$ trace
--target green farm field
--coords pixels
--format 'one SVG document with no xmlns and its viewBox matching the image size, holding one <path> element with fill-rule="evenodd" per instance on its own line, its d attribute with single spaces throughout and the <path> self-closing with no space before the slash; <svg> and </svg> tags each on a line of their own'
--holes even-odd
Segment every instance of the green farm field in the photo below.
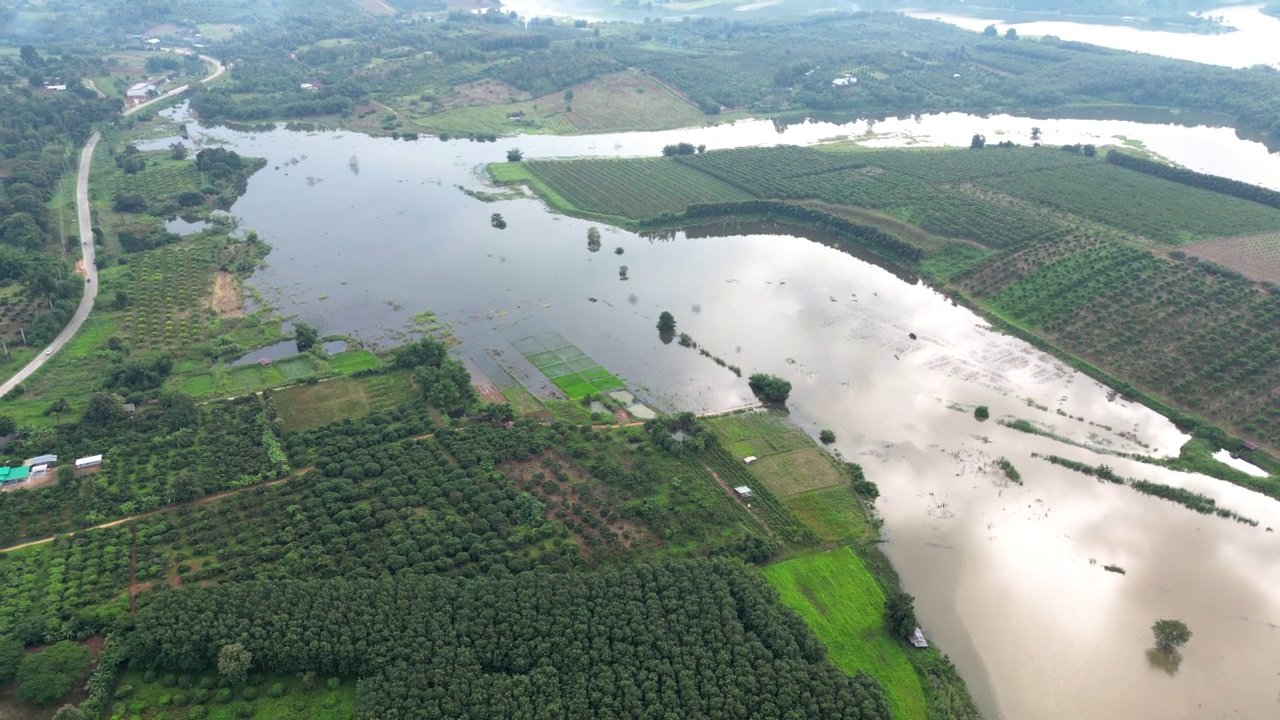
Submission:
<svg viewBox="0 0 1280 720">
<path fill-rule="evenodd" d="M 927 718 L 924 693 L 916 672 L 906 654 L 908 649 L 903 642 L 887 636 L 884 629 L 884 594 L 862 562 L 849 548 L 811 554 L 772 564 L 762 569 L 765 577 L 780 593 L 783 603 L 797 612 L 827 647 L 832 660 L 847 673 L 865 671 L 881 682 L 888 696 L 893 717 L 907 720 Z"/>
<path fill-rule="evenodd" d="M 843 485 L 795 495 L 785 499 L 786 506 L 825 542 L 862 542 L 874 540 L 875 534 L 867 515 L 867 511 L 848 485 Z"/>
<path fill-rule="evenodd" d="M 1066 169 L 1022 173 L 984 179 L 983 184 L 1010 195 L 1058 209 L 1165 244 L 1174 245 L 1223 237 L 1280 231 L 1280 209 L 1134 172 L 1099 160 L 1088 165 Z"/>
<path fill-rule="evenodd" d="M 273 397 L 287 433 L 298 430 L 323 426 L 347 418 L 360 418 L 376 410 L 391 409 L 414 398 L 414 390 L 407 371 L 396 372 L 356 379 L 341 377 L 313 384 L 296 385 L 274 392 Z"/>
<path fill-rule="evenodd" d="M 635 219 L 643 219 L 667 213 L 680 213 L 691 203 L 729 202 L 750 199 L 750 195 L 739 189 L 698 172 L 667 158 L 625 160 L 599 159 L 576 161 L 534 161 L 526 163 L 529 171 L 579 211 L 590 214 Z"/>
<path fill-rule="evenodd" d="M 511 344 L 572 400 L 577 400 L 589 395 L 602 393 L 623 388 L 623 382 L 554 331 L 515 340 Z"/>
</svg>

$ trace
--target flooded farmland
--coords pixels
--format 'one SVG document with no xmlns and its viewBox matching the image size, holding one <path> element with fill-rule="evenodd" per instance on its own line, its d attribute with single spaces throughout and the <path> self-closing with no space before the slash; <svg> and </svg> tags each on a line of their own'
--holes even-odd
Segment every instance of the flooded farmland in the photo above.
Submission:
<svg viewBox="0 0 1280 720">
<path fill-rule="evenodd" d="M 1222 482 L 1107 456 L 998 425 L 998 419 L 1026 419 L 1081 444 L 1129 452 L 1173 454 L 1185 439 L 1167 420 L 1138 405 L 1111 399 L 1108 390 L 1021 341 L 993 332 L 982 319 L 908 277 L 777 227 L 698 228 L 661 241 L 602 226 L 601 252 L 587 249 L 588 222 L 550 214 L 538 200 L 521 196 L 485 203 L 457 187 L 492 193 L 477 169 L 519 145 L 527 157 L 657 154 L 669 142 L 706 143 L 710 148 L 859 137 L 871 144 L 952 144 L 977 132 L 1022 134 L 1039 125 L 1051 142 L 1102 142 L 1121 134 L 1189 167 L 1254 181 L 1280 179 L 1280 160 L 1227 129 L 1120 122 L 947 115 L 875 123 L 809 123 L 778 130 L 771 122 L 627 135 L 510 138 L 494 143 L 378 140 L 346 132 L 240 132 L 201 127 L 200 135 L 269 161 L 231 211 L 276 248 L 250 283 L 274 306 L 322 329 L 389 346 L 406 337 L 419 313 L 432 310 L 486 369 L 519 337 L 555 330 L 622 379 L 641 401 L 664 410 L 706 411 L 742 405 L 752 399 L 745 381 L 692 350 L 660 342 L 654 325 L 664 309 L 705 348 L 747 372 L 768 371 L 792 380 L 791 417 L 808 430 L 833 429 L 841 455 L 862 464 L 881 488 L 887 552 L 913 596 L 925 630 L 957 663 L 985 715 L 995 718 L 1276 717 L 1280 709 L 1280 558 L 1274 527 L 1280 527 L 1280 504 Z M 1195 489 L 1261 524 L 1255 528 L 1193 511 L 1032 458 L 1033 452 L 1110 465 L 1121 474 Z M 1150 624 L 1163 616 L 1184 619 L 1196 634 L 1176 671 L 1149 663 Z M 1020 470 L 1025 484 L 1011 486 L 993 466 L 1003 456 Z M 971 413 L 976 405 L 990 406 L 992 420 L 980 424 Z M 506 229 L 493 227 L 491 214 L 502 213 Z"/>
</svg>

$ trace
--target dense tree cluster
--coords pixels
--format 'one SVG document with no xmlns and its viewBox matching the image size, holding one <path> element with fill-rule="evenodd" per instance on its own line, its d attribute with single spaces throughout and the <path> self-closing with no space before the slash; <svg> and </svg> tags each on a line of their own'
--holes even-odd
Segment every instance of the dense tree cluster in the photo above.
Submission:
<svg viewBox="0 0 1280 720">
<path fill-rule="evenodd" d="M 134 667 L 197 671 L 216 666 L 220 649 L 237 642 L 252 654 L 254 665 L 284 672 L 308 671 L 360 676 L 360 705 L 371 718 L 483 718 L 545 714 L 605 718 L 735 718 L 764 717 L 888 719 L 882 688 L 869 676 L 846 677 L 827 660 L 821 645 L 797 616 L 781 608 L 763 580 L 735 561 L 669 561 L 591 574 L 552 575 L 537 573 L 462 581 L 439 578 L 249 582 L 185 589 L 159 595 L 139 614 L 128 652 Z"/>
</svg>

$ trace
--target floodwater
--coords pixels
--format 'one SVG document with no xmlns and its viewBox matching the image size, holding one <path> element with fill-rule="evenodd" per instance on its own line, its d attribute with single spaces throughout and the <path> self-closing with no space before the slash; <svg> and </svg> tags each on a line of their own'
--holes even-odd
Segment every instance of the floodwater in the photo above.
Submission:
<svg viewBox="0 0 1280 720">
<path fill-rule="evenodd" d="M 1280 66 L 1280 19 L 1261 13 L 1260 5 L 1228 7 L 1208 11 L 1202 14 L 1212 17 L 1221 17 L 1226 25 L 1236 28 L 1234 32 L 1209 35 L 1146 30 L 1120 25 L 1100 25 L 1068 22 L 1046 21 L 1008 23 L 995 19 L 984 19 L 926 11 L 913 11 L 905 13 L 914 17 L 939 20 L 968 30 L 980 31 L 994 23 L 1002 36 L 1010 26 L 1021 36 L 1056 36 L 1064 40 L 1084 42 L 1102 46 L 1198 62 L 1239 68 L 1260 65 Z"/>
<path fill-rule="evenodd" d="M 1280 559 L 1274 527 L 1280 527 L 1280 503 L 1218 481 L 1106 456 L 997 425 L 998 418 L 1025 418 L 1084 444 L 1129 452 L 1174 453 L 1185 438 L 1167 420 L 1140 406 L 1108 399 L 1108 390 L 1020 341 L 993 332 L 980 318 L 904 274 L 843 253 L 775 226 L 693 228 L 660 241 L 604 226 L 601 252 L 588 252 L 586 221 L 557 216 L 527 196 L 484 204 L 456 188 L 488 189 L 476 170 L 518 144 L 528 157 L 657 154 L 670 141 L 705 142 L 710 148 L 865 136 L 867 123 L 794 125 L 781 133 L 768 121 L 710 128 L 588 137 L 524 137 L 491 143 L 378 140 L 346 132 L 238 132 L 223 128 L 202 129 L 234 150 L 269 159 L 231 211 L 276 248 L 251 283 L 282 311 L 321 330 L 386 345 L 404 340 L 416 313 L 432 309 L 482 368 L 519 361 L 510 341 L 547 331 L 558 332 L 620 377 L 642 402 L 662 409 L 708 411 L 751 402 L 746 382 L 691 350 L 660 342 L 654 323 L 664 309 L 706 349 L 745 370 L 774 372 L 792 381 L 791 417 L 807 430 L 834 429 L 841 454 L 862 464 L 881 488 L 887 552 L 912 595 L 927 635 L 955 660 L 986 717 L 1014 720 L 1245 717 L 1280 716 Z M 1123 135 L 1188 165 L 1245 179 L 1280 178 L 1280 159 L 1222 129 L 1095 121 L 935 116 L 875 124 L 871 143 L 964 144 L 973 132 L 1025 133 L 1035 123 L 1056 143 Z M 1192 488 L 1261 523 L 1258 528 L 1203 515 L 1120 486 L 1106 485 L 1030 456 L 1033 451 L 1111 465 L 1123 474 Z M 1175 674 L 1149 662 L 1150 624 L 1158 618 L 1181 618 L 1195 633 Z M 1003 455 L 1021 471 L 1025 485 L 1009 485 L 992 468 Z M 1218 168 L 1205 143 L 1235 160 L 1230 168 Z M 981 424 L 971 416 L 975 405 L 989 405 L 993 419 Z M 490 226 L 493 212 L 504 214 L 506 230 Z"/>
</svg>

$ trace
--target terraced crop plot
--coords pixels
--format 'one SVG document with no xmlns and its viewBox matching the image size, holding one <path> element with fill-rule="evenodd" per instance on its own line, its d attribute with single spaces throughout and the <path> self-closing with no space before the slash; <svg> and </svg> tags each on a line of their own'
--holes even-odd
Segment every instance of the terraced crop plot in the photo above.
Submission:
<svg viewBox="0 0 1280 720">
<path fill-rule="evenodd" d="M 1267 281 L 1280 284 L 1280 233 L 1267 233 L 1263 234 L 1226 238 L 1183 246 L 1179 248 L 1189 256 L 1197 257 L 1237 271 L 1250 278 L 1261 281 Z"/>
<path fill-rule="evenodd" d="M 668 213 L 682 212 L 691 204 L 741 201 L 751 199 L 751 194 L 668 158 L 621 159 L 602 159 L 563 161 L 538 161 L 526 163 L 528 170 L 583 212 L 627 218 L 649 218 Z"/>
<path fill-rule="evenodd" d="M 591 394 L 603 393 L 623 387 L 623 382 L 555 332 L 547 332 L 514 340 L 511 344 L 573 401 Z"/>
</svg>

